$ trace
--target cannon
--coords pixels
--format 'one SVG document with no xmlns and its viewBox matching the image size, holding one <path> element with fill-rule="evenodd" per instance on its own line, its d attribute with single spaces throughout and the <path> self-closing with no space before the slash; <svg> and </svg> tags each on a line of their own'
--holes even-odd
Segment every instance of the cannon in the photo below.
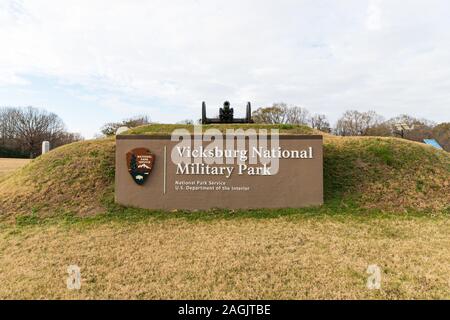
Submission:
<svg viewBox="0 0 450 320">
<path fill-rule="evenodd" d="M 232 124 L 253 123 L 251 116 L 251 106 L 250 102 L 247 103 L 246 112 L 246 118 L 234 118 L 234 109 L 230 107 L 230 102 L 225 101 L 222 108 L 219 108 L 219 114 L 218 118 L 208 118 L 206 114 L 206 103 L 202 101 L 202 124 Z"/>
</svg>

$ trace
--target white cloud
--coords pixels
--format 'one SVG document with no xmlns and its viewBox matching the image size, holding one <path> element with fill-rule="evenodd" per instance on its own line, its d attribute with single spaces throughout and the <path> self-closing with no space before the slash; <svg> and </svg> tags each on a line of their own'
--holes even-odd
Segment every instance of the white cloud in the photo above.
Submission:
<svg viewBox="0 0 450 320">
<path fill-rule="evenodd" d="M 381 0 L 371 0 L 369 3 L 367 16 L 366 25 L 367 28 L 374 31 L 379 30 L 382 28 L 381 15 Z"/>
<path fill-rule="evenodd" d="M 0 55 L 0 86 L 27 85 L 27 75 L 38 75 L 57 79 L 62 83 L 78 85 L 89 89 L 90 95 L 105 89 L 113 93 L 110 99 L 98 98 L 99 102 L 114 109 L 132 110 L 132 103 L 122 103 L 124 96 L 141 101 L 152 100 L 167 106 L 181 106 L 184 112 L 173 114 L 155 105 L 148 106 L 160 119 L 177 120 L 198 116 L 201 101 L 205 99 L 210 106 L 218 106 L 225 98 L 240 106 L 250 99 L 256 107 L 278 101 L 302 105 L 314 112 L 328 113 L 334 119 L 347 108 L 375 109 L 388 116 L 406 112 L 442 121 L 450 119 L 450 96 L 448 89 L 450 74 L 450 23 L 448 19 L 450 6 L 446 0 L 416 1 L 341 1 L 213 1 L 67 0 L 60 2 L 49 0 L 30 0 L 16 1 L 2 0 L 0 8 L 0 37 L 2 44 Z M 134 106 L 139 110 L 148 108 L 145 103 L 138 103 Z"/>
</svg>

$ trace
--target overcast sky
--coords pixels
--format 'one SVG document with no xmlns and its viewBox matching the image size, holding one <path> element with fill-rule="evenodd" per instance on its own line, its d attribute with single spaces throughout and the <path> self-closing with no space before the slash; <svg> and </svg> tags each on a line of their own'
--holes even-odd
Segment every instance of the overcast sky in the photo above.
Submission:
<svg viewBox="0 0 450 320">
<path fill-rule="evenodd" d="M 407 113 L 439 122 L 450 121 L 450 2 L 446 0 L 329 0 L 226 1 L 152 0 L 26 0 L 20 1 L 0 0 L 0 106 L 33 106 L 47 109 L 60 115 L 70 130 L 82 133 L 86 137 L 92 137 L 105 122 L 118 120 L 138 114 L 148 114 L 153 121 L 166 123 L 201 118 L 201 101 L 206 101 L 209 114 L 214 115 L 224 100 L 230 100 L 239 115 L 244 115 L 246 101 L 251 101 L 254 108 L 282 101 L 307 108 L 312 112 L 326 114 L 333 122 L 347 109 L 374 110 L 388 118 L 401 113 Z"/>
</svg>

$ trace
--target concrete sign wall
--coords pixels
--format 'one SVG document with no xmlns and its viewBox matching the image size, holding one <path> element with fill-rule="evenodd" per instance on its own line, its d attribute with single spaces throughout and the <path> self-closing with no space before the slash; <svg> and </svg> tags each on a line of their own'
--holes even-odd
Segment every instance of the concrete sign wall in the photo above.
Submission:
<svg viewBox="0 0 450 320">
<path fill-rule="evenodd" d="M 152 209 L 199 209 L 222 208 L 241 209 L 248 208 L 279 208 L 318 205 L 323 204 L 323 160 L 322 135 L 280 135 L 276 147 L 261 148 L 265 141 L 257 139 L 256 144 L 249 138 L 236 138 L 223 144 L 212 145 L 214 140 L 190 135 L 183 138 L 175 139 L 170 136 L 132 135 L 118 135 L 116 139 L 116 178 L 115 195 L 117 203 L 129 206 Z M 252 162 L 251 156 L 257 157 L 257 163 Z M 242 146 L 239 150 L 233 147 L 239 144 Z"/>
</svg>

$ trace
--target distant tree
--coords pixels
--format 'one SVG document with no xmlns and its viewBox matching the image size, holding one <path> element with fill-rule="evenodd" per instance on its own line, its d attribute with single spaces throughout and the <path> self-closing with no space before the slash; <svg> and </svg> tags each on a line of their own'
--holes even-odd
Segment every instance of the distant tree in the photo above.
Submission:
<svg viewBox="0 0 450 320">
<path fill-rule="evenodd" d="M 31 158 L 40 154 L 43 141 L 49 141 L 52 148 L 68 143 L 82 139 L 80 135 L 67 132 L 66 128 L 62 120 L 55 114 L 44 110 L 31 107 L 25 108 L 4 108 L 0 109 L 0 141 L 3 148 L 12 151 L 16 154 L 26 154 Z"/>
<path fill-rule="evenodd" d="M 378 125 L 383 122 L 383 118 L 379 115 L 373 111 L 361 112 L 354 110 L 350 110 L 345 112 L 341 118 L 337 122 L 335 129 L 335 134 L 343 136 L 354 136 L 369 135 L 369 129 L 374 127 Z"/>
<path fill-rule="evenodd" d="M 435 139 L 445 150 L 450 151 L 450 123 L 442 123 L 437 125 L 433 122 L 429 120 L 416 118 L 410 115 L 402 114 L 385 121 L 379 122 L 375 121 L 375 124 L 368 127 L 365 131 L 364 135 L 377 136 L 388 136 L 403 137 L 404 139 L 421 142 L 425 139 Z M 346 131 L 342 129 L 342 124 L 338 120 L 337 131 L 339 132 Z M 351 127 L 348 124 L 349 118 L 346 118 L 345 127 Z M 399 130 L 398 125 L 401 125 L 408 129 Z"/>
<path fill-rule="evenodd" d="M 385 122 L 381 122 L 381 123 L 376 124 L 368 128 L 367 127 L 366 134 L 368 136 L 393 136 L 393 128 L 389 123 Z"/>
<path fill-rule="evenodd" d="M 32 158 L 39 154 L 39 151 L 41 147 L 42 141 L 50 141 L 50 143 L 66 131 L 65 126 L 61 119 L 56 114 L 47 112 L 47 111 L 29 107 L 22 110 L 17 110 L 14 117 L 14 128 L 18 135 L 20 140 L 23 144 L 23 146 L 30 156 Z"/>
<path fill-rule="evenodd" d="M 433 130 L 432 130 L 435 125 L 433 122 L 425 119 L 420 119 L 404 114 L 395 117 L 390 119 L 385 123 L 391 127 L 392 135 L 400 136 L 403 135 L 403 138 L 410 140 L 422 142 L 424 138 L 427 139 L 432 138 L 433 134 Z M 405 130 L 402 134 L 397 128 L 397 124 L 404 124 L 411 129 Z"/>
<path fill-rule="evenodd" d="M 85 140 L 84 139 L 82 135 L 78 133 L 63 132 L 58 135 L 57 135 L 52 139 L 51 144 L 52 147 L 56 147 L 71 143 L 73 142 Z"/>
<path fill-rule="evenodd" d="M 277 103 L 270 107 L 263 107 L 256 110 L 252 113 L 252 118 L 255 123 L 272 124 L 282 124 L 287 122 L 287 105 L 283 103 Z"/>
<path fill-rule="evenodd" d="M 151 123 L 149 118 L 145 115 L 141 115 L 132 118 L 126 119 L 120 122 L 114 122 L 105 124 L 101 129 L 101 133 L 105 136 L 108 136 L 115 135 L 118 128 L 125 126 L 131 128 L 137 127 L 142 125 L 146 125 Z"/>
<path fill-rule="evenodd" d="M 396 123 L 404 123 L 411 127 L 418 126 L 422 126 L 433 127 L 435 124 L 433 122 L 426 119 L 420 119 L 406 114 L 402 114 L 400 115 L 392 118 L 386 121 L 392 125 Z"/>
<path fill-rule="evenodd" d="M 450 123 L 448 122 L 446 123 L 442 123 L 435 126 L 432 130 L 433 134 L 433 138 L 435 138 L 438 142 L 446 151 L 450 152 Z"/>
<path fill-rule="evenodd" d="M 0 108 L 0 146 L 4 148 L 5 149 L 10 148 L 12 147 L 11 142 L 12 144 L 14 137 L 15 139 L 15 133 L 13 129 L 14 118 L 15 112 L 14 108 Z"/>
<path fill-rule="evenodd" d="M 297 106 L 293 106 L 289 107 L 284 103 L 275 103 L 270 107 L 260 108 L 256 110 L 252 113 L 252 118 L 255 123 L 274 124 L 301 124 L 306 125 L 309 121 L 309 112 L 305 109 Z"/>
<path fill-rule="evenodd" d="M 308 125 L 308 124 L 310 120 L 310 115 L 309 111 L 304 108 L 296 106 L 292 106 L 287 108 L 287 123 L 290 124 L 304 125 Z"/>
<path fill-rule="evenodd" d="M 25 158 L 29 157 L 29 155 L 22 151 L 8 148 L 0 146 L 0 158 Z"/>
<path fill-rule="evenodd" d="M 310 124 L 312 128 L 319 130 L 323 132 L 331 132 L 331 129 L 330 124 L 326 116 L 322 114 L 316 114 L 312 116 L 310 120 Z"/>
<path fill-rule="evenodd" d="M 194 120 L 188 119 L 183 120 L 176 123 L 178 124 L 191 125 L 195 124 L 194 123 Z"/>
</svg>

